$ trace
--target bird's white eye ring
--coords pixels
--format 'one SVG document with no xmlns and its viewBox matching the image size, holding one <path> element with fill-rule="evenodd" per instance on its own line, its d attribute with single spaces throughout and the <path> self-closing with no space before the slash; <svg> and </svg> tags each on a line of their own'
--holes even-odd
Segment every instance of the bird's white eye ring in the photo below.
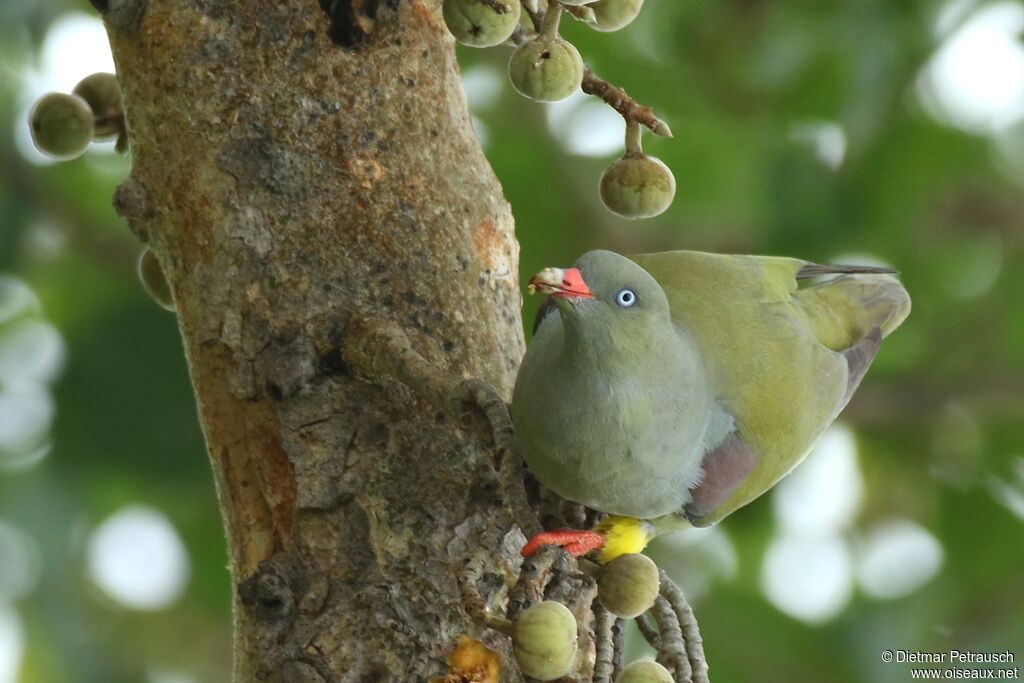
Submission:
<svg viewBox="0 0 1024 683">
<path fill-rule="evenodd" d="M 615 296 L 615 303 L 621 307 L 626 308 L 634 306 L 637 301 L 637 295 L 631 288 L 622 288 Z"/>
</svg>

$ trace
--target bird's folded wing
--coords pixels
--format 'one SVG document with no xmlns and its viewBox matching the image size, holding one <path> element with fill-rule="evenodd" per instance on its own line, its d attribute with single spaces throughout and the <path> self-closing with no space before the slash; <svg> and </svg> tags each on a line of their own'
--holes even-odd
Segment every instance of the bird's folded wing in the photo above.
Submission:
<svg viewBox="0 0 1024 683">
<path fill-rule="evenodd" d="M 723 255 L 678 251 L 631 257 L 662 285 L 668 298 L 674 322 L 695 338 L 710 372 L 720 404 L 734 420 L 735 428 L 718 443 L 709 444 L 704 490 L 696 488 L 691 516 L 700 525 L 712 524 L 763 493 L 799 463 L 849 399 L 874 356 L 881 336 L 896 328 L 909 312 L 909 296 L 893 276 L 846 267 L 832 268 L 787 258 Z M 849 273 L 800 290 L 798 279 L 834 272 Z"/>
</svg>

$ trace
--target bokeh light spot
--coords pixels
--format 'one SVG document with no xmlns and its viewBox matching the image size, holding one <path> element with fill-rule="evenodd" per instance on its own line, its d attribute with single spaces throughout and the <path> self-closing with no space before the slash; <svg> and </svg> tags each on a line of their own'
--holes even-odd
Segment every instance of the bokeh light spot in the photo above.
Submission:
<svg viewBox="0 0 1024 683">
<path fill-rule="evenodd" d="M 944 285 L 952 296 L 961 300 L 977 299 L 992 289 L 1002 270 L 1003 262 L 1003 242 L 998 234 L 973 234 L 968 242 L 961 245 L 956 254 L 957 267 L 944 274 Z"/>
<path fill-rule="evenodd" d="M 997 2 L 983 6 L 968 17 L 941 45 L 924 69 L 918 81 L 918 94 L 927 111 L 939 121 L 974 133 L 989 134 L 1012 125 L 1024 116 L 1024 47 L 1018 38 L 1024 27 L 1024 6 L 1016 2 Z"/>
<path fill-rule="evenodd" d="M 56 413 L 56 406 L 49 387 L 62 370 L 66 354 L 64 342 L 56 328 L 39 317 L 41 311 L 38 299 L 31 289 L 16 279 L 0 275 L 0 469 L 13 471 L 25 469 L 42 459 L 50 450 L 49 431 Z"/>
<path fill-rule="evenodd" d="M 836 123 L 829 121 L 803 121 L 793 125 L 790 134 L 790 139 L 797 143 L 809 146 L 818 160 L 826 167 L 831 170 L 837 170 L 842 164 L 846 154 L 847 146 L 847 139 L 844 129 Z"/>
<path fill-rule="evenodd" d="M 1024 523 L 1024 457 L 1017 456 L 1013 461 L 1014 478 L 1008 481 L 992 474 L 988 479 L 988 490 L 994 499 L 1020 520 Z"/>
<path fill-rule="evenodd" d="M 733 580 L 737 574 L 739 562 L 737 550 L 733 541 L 722 526 L 692 528 L 659 537 L 652 542 L 647 553 L 662 568 L 666 570 L 692 600 L 698 599 L 709 591 L 715 579 Z"/>
<path fill-rule="evenodd" d="M 40 448 L 48 442 L 48 435 L 56 410 L 55 402 L 46 388 L 36 385 L 17 385 L 6 387 L 0 386 L 0 468 L 13 470 L 20 469 L 27 464 L 24 455 L 33 454 L 29 461 L 34 462 Z"/>
<path fill-rule="evenodd" d="M 51 324 L 38 320 L 28 320 L 5 327 L 0 334 L 0 383 L 13 384 L 24 382 L 41 383 L 51 383 L 58 375 L 63 367 L 65 352 L 63 340 L 58 331 Z"/>
<path fill-rule="evenodd" d="M 14 609 L 0 602 L 0 683 L 17 683 L 25 646 L 25 638 L 24 629 L 20 617 Z"/>
<path fill-rule="evenodd" d="M 40 304 L 36 295 L 27 285 L 15 278 L 0 274 L 0 325 L 26 313 L 36 312 L 40 311 Z"/>
<path fill-rule="evenodd" d="M 939 38 L 947 37 L 951 33 L 962 23 L 977 6 L 979 0 L 951 0 L 939 8 L 934 21 L 934 35 Z"/>
<path fill-rule="evenodd" d="M 872 529 L 863 541 L 858 554 L 857 577 L 861 587 L 868 596 L 880 599 L 894 599 L 910 594 L 931 580 L 938 572 L 944 562 L 944 551 L 940 542 L 928 531 L 910 520 L 900 519 L 887 522 Z"/>
<path fill-rule="evenodd" d="M 852 565 L 846 543 L 838 535 L 806 536 L 794 535 L 779 535 L 768 546 L 762 567 L 761 578 L 762 591 L 770 602 L 781 611 L 795 618 L 810 623 L 824 622 L 838 614 L 850 600 L 853 586 Z"/>
<path fill-rule="evenodd" d="M 41 51 L 41 69 L 37 75 L 44 89 L 68 92 L 84 77 L 95 72 L 114 72 L 115 68 L 105 27 L 98 16 L 81 12 L 72 12 L 63 15 L 52 23 L 45 38 Z"/>
<path fill-rule="evenodd" d="M 979 465 L 979 454 L 984 450 L 986 437 L 974 409 L 962 401 L 954 399 L 950 401 L 936 419 L 932 433 L 932 455 L 929 467 L 929 474 L 938 481 L 958 490 L 966 490 L 972 480 Z"/>
<path fill-rule="evenodd" d="M 562 145 L 567 152 L 580 156 L 591 157 L 606 157 L 623 151 L 625 130 L 622 117 L 604 103 L 579 91 L 571 97 L 562 101 L 546 105 L 547 124 L 552 134 Z"/>
<path fill-rule="evenodd" d="M 38 583 L 41 566 L 40 552 L 32 538 L 19 529 L 0 519 L 0 601 L 20 599 L 32 592 Z"/>
<path fill-rule="evenodd" d="M 849 525 L 859 509 L 863 493 L 863 480 L 858 463 L 854 435 L 849 429 L 839 424 L 834 424 L 822 436 L 807 459 L 777 486 L 772 499 L 776 519 L 783 531 L 810 535 L 835 532 Z"/>
<path fill-rule="evenodd" d="M 150 683 L 196 683 L 196 679 L 186 674 L 172 671 L 159 671 L 150 672 L 148 676 Z"/>
<path fill-rule="evenodd" d="M 506 83 L 504 74 L 492 65 L 475 65 L 464 70 L 462 74 L 462 84 L 470 110 L 475 112 L 487 109 L 495 105 L 501 96 Z"/>
<path fill-rule="evenodd" d="M 127 607 L 140 610 L 158 610 L 170 606 L 182 596 L 189 578 L 189 563 L 185 546 L 167 518 L 157 510 L 141 505 L 131 505 L 122 508 L 99 525 L 90 536 L 87 549 L 87 571 L 93 582 L 112 599 Z"/>
</svg>

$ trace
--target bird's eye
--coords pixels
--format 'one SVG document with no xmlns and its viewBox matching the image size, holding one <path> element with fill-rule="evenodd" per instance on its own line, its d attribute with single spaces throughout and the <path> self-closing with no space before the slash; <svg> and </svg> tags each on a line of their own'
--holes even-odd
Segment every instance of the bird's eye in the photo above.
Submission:
<svg viewBox="0 0 1024 683">
<path fill-rule="evenodd" d="M 626 308 L 631 307 L 637 303 L 637 295 L 631 288 L 623 288 L 616 294 L 615 299 L 616 303 L 621 307 Z"/>
</svg>

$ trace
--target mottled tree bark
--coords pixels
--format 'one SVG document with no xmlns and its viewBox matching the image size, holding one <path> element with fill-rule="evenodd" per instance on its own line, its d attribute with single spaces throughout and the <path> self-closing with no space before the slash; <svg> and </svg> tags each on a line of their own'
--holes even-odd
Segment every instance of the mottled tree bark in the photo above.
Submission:
<svg viewBox="0 0 1024 683">
<path fill-rule="evenodd" d="M 124 91 L 133 158 L 133 170 L 114 198 L 117 209 L 158 256 L 172 286 L 225 524 L 235 585 L 235 681 L 418 681 L 446 673 L 444 658 L 462 634 L 475 635 L 507 655 L 507 639 L 474 625 L 463 607 L 455 572 L 481 534 L 508 545 L 484 574 L 500 584 L 513 572 L 512 524 L 497 493 L 493 439 L 481 420 L 467 423 L 451 408 L 375 371 L 377 360 L 355 368 L 346 340 L 356 318 L 363 327 L 400 330 L 414 352 L 453 381 L 481 377 L 508 399 L 523 345 L 512 216 L 470 125 L 452 45 L 435 0 L 335 0 L 322 9 L 315 0 L 100 0 Z M 506 659 L 503 678 L 519 680 Z M 366 354 L 389 353 L 386 343 Z"/>
</svg>

